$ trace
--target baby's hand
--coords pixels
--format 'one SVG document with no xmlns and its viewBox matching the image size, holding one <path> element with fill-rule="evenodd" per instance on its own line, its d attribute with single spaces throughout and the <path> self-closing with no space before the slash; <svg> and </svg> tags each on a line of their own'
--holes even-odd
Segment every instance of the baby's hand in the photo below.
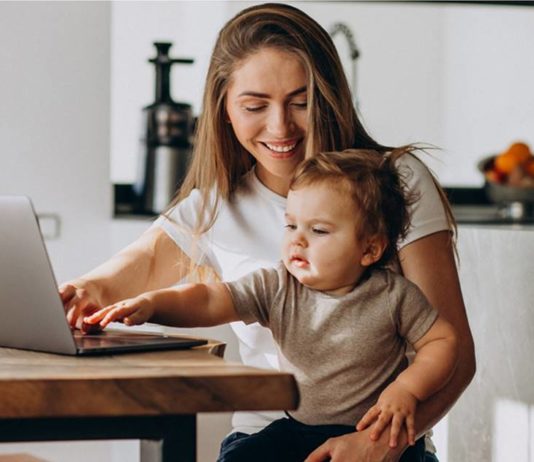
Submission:
<svg viewBox="0 0 534 462">
<path fill-rule="evenodd" d="M 372 406 L 357 424 L 356 428 L 359 432 L 370 426 L 374 422 L 370 436 L 372 440 L 377 440 L 391 421 L 390 439 L 389 443 L 390 447 L 395 448 L 398 443 L 398 437 L 404 423 L 407 429 L 408 441 L 410 445 L 415 445 L 415 410 L 418 402 L 415 396 L 409 392 L 397 382 L 393 382 L 382 392 L 376 404 Z"/>
<path fill-rule="evenodd" d="M 153 304 L 150 299 L 143 295 L 122 301 L 104 308 L 91 315 L 84 318 L 83 322 L 92 325 L 98 324 L 101 328 L 105 328 L 110 322 L 121 322 L 128 326 L 142 324 L 148 321 L 153 316 L 154 312 Z"/>
</svg>

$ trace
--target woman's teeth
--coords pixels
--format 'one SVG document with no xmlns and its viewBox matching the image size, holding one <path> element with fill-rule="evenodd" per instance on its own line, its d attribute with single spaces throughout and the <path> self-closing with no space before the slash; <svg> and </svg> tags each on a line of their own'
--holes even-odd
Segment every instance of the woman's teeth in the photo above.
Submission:
<svg viewBox="0 0 534 462">
<path fill-rule="evenodd" d="M 294 149 L 297 143 L 294 143 L 290 145 L 280 146 L 272 145 L 268 143 L 264 143 L 266 147 L 267 147 L 271 150 L 276 152 L 283 153 L 291 151 Z"/>
</svg>

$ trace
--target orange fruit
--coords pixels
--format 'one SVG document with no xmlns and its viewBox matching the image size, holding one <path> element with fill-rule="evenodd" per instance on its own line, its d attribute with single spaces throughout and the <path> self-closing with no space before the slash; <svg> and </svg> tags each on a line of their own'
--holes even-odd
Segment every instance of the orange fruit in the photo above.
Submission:
<svg viewBox="0 0 534 462">
<path fill-rule="evenodd" d="M 506 151 L 496 157 L 494 163 L 496 169 L 503 173 L 508 174 L 512 172 L 516 167 L 525 163 L 532 158 L 532 154 L 528 145 L 522 142 L 515 142 Z"/>
<path fill-rule="evenodd" d="M 534 158 L 530 159 L 524 164 L 524 170 L 527 174 L 529 176 L 534 178 Z"/>
<path fill-rule="evenodd" d="M 526 143 L 522 142 L 514 142 L 506 151 L 506 153 L 512 155 L 518 159 L 525 160 L 532 156 L 530 148 Z"/>
<path fill-rule="evenodd" d="M 485 177 L 489 182 L 498 183 L 502 183 L 505 181 L 506 175 L 505 175 L 497 170 L 491 169 L 493 170 L 486 170 L 485 173 Z"/>
<path fill-rule="evenodd" d="M 495 158 L 494 162 L 494 166 L 497 171 L 504 174 L 508 174 L 514 170 L 520 163 L 517 161 L 516 157 L 505 152 L 505 153 L 499 155 Z"/>
</svg>

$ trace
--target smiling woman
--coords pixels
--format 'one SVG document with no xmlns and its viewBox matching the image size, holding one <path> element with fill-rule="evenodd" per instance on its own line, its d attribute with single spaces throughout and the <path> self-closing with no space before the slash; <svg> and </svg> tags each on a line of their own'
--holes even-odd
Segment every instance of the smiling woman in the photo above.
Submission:
<svg viewBox="0 0 534 462">
<path fill-rule="evenodd" d="M 78 326 L 84 317 L 101 308 L 148 291 L 167 287 L 198 273 L 195 269 L 208 269 L 223 281 L 233 281 L 259 268 L 272 268 L 279 262 L 284 228 L 285 197 L 296 161 L 324 151 L 342 151 L 348 148 L 369 149 L 381 160 L 394 150 L 375 141 L 364 128 L 353 106 L 350 89 L 334 44 L 325 29 L 302 11 L 287 4 L 256 4 L 240 12 L 223 27 L 214 46 L 206 79 L 202 110 L 197 126 L 192 163 L 186 179 L 168 211 L 141 237 L 117 255 L 91 272 L 62 286 L 61 291 L 71 325 Z M 474 364 L 472 343 L 454 263 L 451 234 L 452 226 L 447 202 L 426 167 L 414 157 L 405 155 L 407 192 L 421 198 L 416 207 L 412 207 L 410 232 L 396 246 L 401 268 L 407 278 L 418 286 L 442 316 L 457 328 L 461 354 L 458 368 L 448 385 L 417 408 L 417 431 L 420 435 L 450 407 L 472 377 Z M 400 433 L 398 446 L 390 448 L 387 429 L 377 442 L 373 442 L 371 429 L 352 432 L 354 421 L 350 433 L 327 443 L 309 460 L 348 460 L 344 455 L 332 456 L 345 447 L 354 460 L 390 460 L 401 455 L 407 444 L 407 432 Z M 258 324 L 231 323 L 238 339 L 243 362 L 250 365 L 279 368 L 278 349 L 269 330 Z M 243 413 L 234 415 L 233 426 L 237 433 L 255 433 L 278 417 L 264 413 Z"/>
<path fill-rule="evenodd" d="M 234 129 L 235 136 L 244 148 L 253 156 L 257 163 L 256 172 L 261 182 L 271 190 L 283 196 L 287 194 L 288 182 L 297 164 L 304 158 L 305 148 L 303 141 L 306 135 L 308 119 L 306 85 L 308 80 L 303 64 L 295 55 L 276 48 L 265 48 L 250 56 L 235 69 L 228 87 L 226 108 L 229 120 Z M 271 68 L 277 68 L 277 75 L 270 72 Z"/>
</svg>

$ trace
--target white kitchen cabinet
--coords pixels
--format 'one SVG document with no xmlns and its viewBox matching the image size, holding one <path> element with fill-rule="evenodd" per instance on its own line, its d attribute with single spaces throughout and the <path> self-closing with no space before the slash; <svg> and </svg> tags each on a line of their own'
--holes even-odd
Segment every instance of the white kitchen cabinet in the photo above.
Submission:
<svg viewBox="0 0 534 462">
<path fill-rule="evenodd" d="M 532 462 L 534 455 L 534 369 L 532 365 L 532 352 L 534 348 L 534 316 L 533 311 L 534 287 L 532 283 L 532 275 L 534 271 L 534 227 L 530 225 L 487 226 L 461 225 L 459 231 L 458 245 L 460 260 L 459 267 L 460 279 L 475 345 L 477 361 L 477 371 L 471 384 L 449 413 L 449 424 L 448 452 L 450 461 Z"/>
</svg>

